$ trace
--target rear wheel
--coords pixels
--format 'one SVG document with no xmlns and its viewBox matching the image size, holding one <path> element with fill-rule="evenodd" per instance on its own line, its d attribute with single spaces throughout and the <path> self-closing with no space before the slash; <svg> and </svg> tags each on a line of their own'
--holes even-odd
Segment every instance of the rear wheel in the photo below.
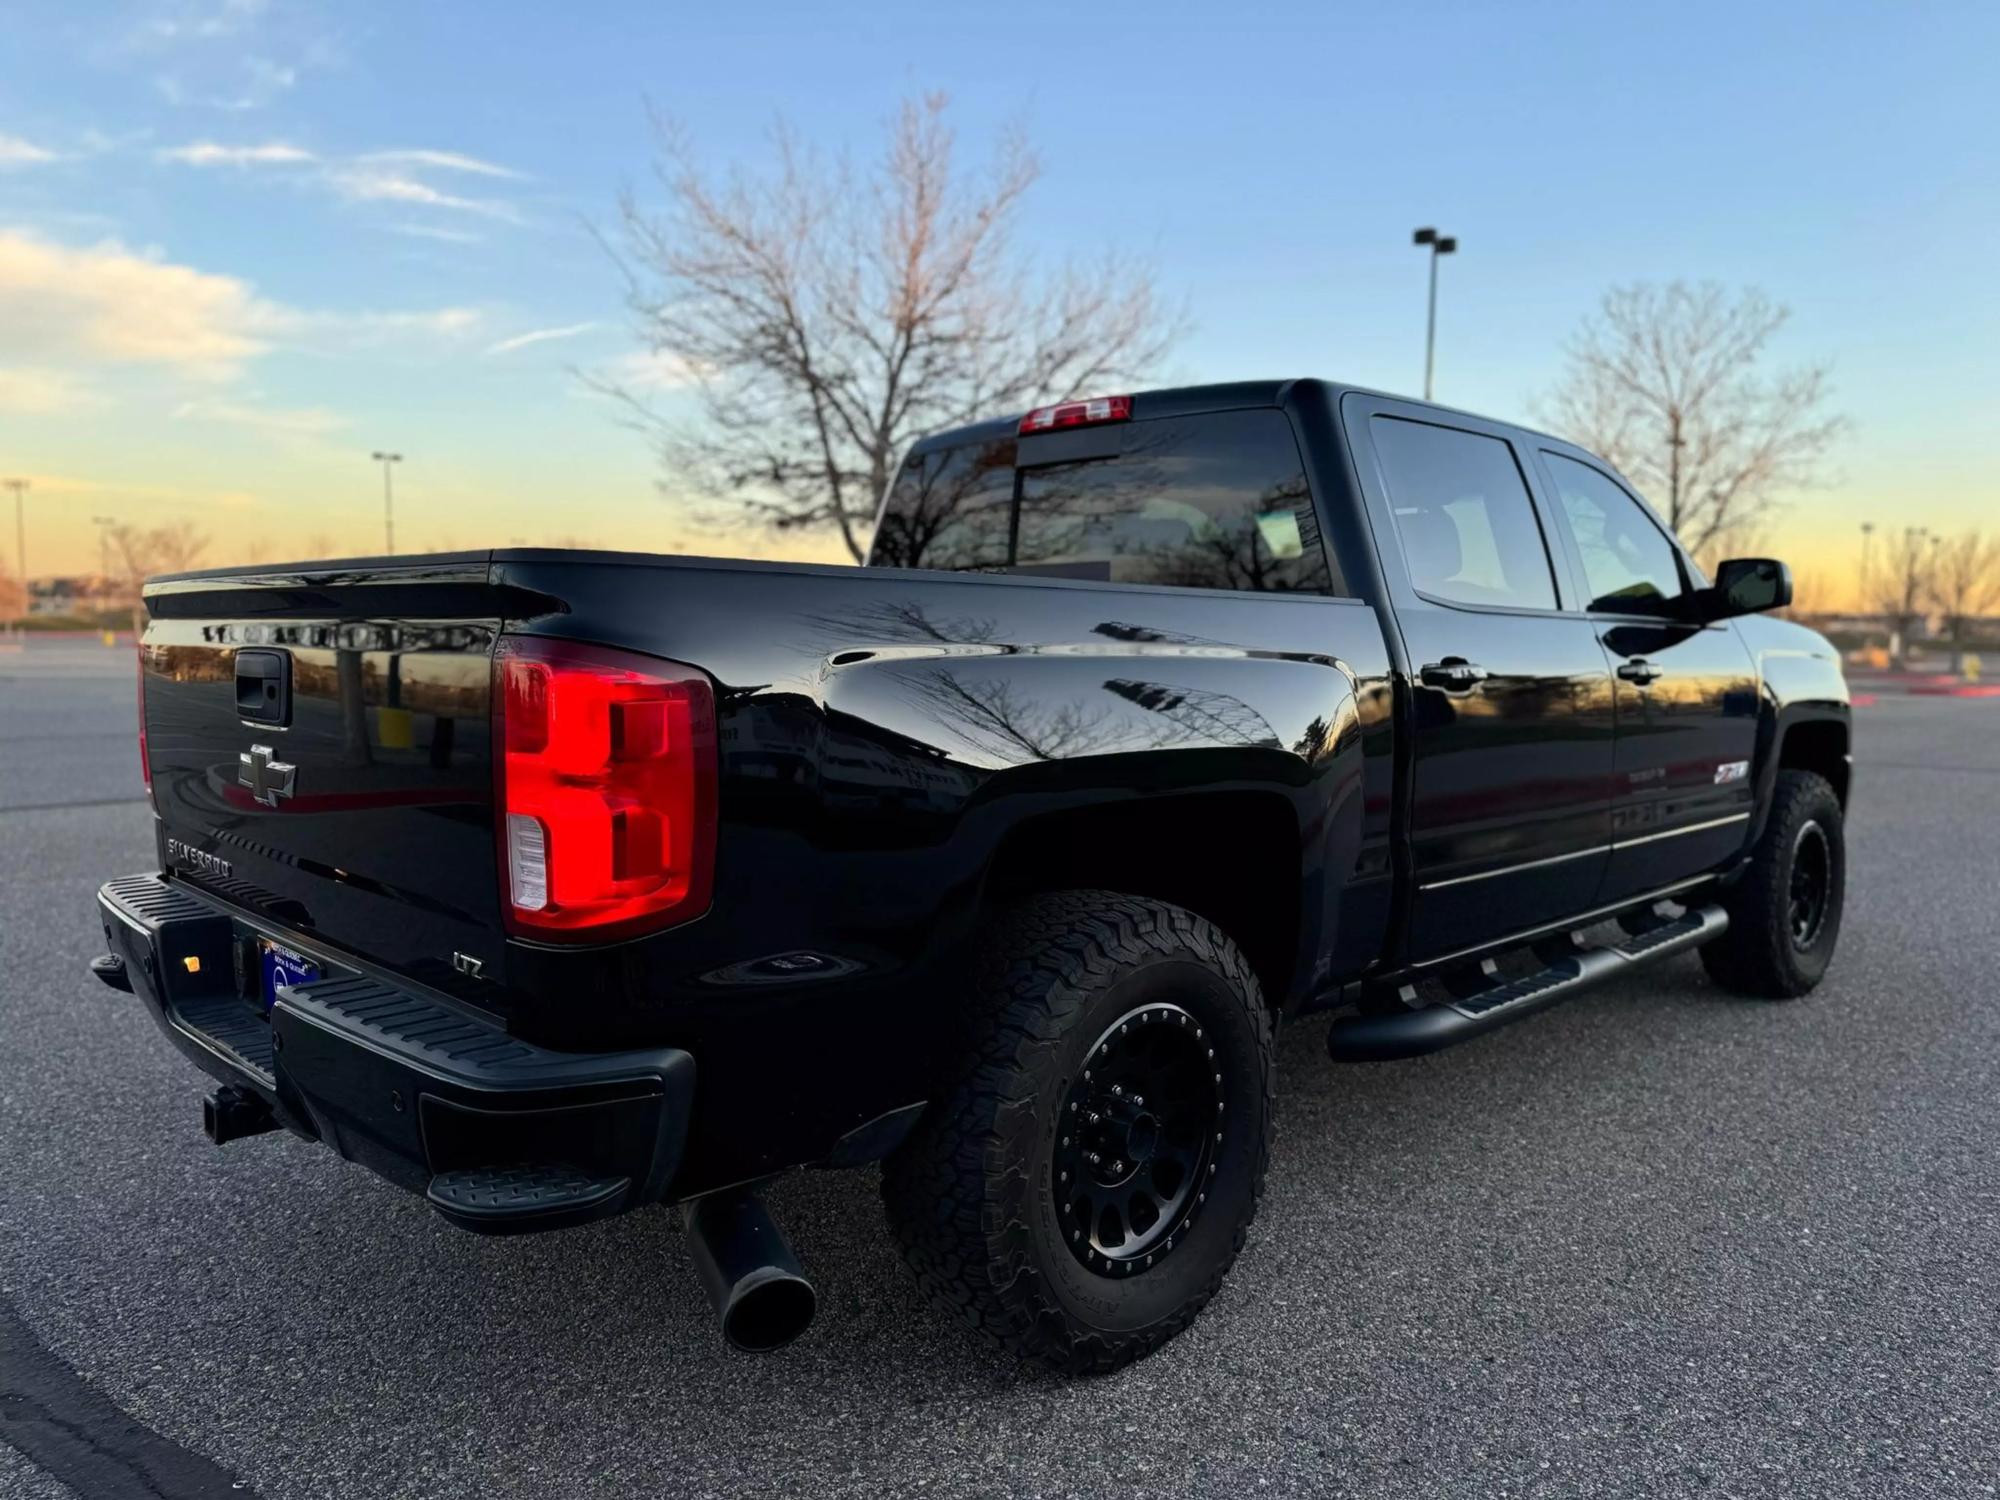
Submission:
<svg viewBox="0 0 2000 1500">
<path fill-rule="evenodd" d="M 935 1102 L 911 1139 L 884 1166 L 884 1195 L 892 1228 L 928 1296 L 1019 1357 L 1071 1372 L 1110 1370 L 1150 1352 L 1187 1327 L 1219 1285 L 1242 1244 L 1258 1201 L 1268 1152 L 1272 1098 L 1272 1024 L 1249 966 L 1226 934 L 1193 913 L 1159 902 L 1104 892 L 1065 892 L 1034 897 L 1011 912 L 992 935 L 976 977 L 976 1009 L 955 1086 Z"/>
<path fill-rule="evenodd" d="M 1844 902 L 1845 853 L 1842 811 L 1837 795 L 1824 777 L 1798 769 L 1779 772 L 1768 819 L 1748 869 L 1723 899 L 1731 924 L 1724 936 L 1701 949 L 1704 966 L 1719 985 L 1738 993 L 1770 999 L 1796 998 L 1812 990 L 1822 979 L 1837 943 Z"/>
</svg>

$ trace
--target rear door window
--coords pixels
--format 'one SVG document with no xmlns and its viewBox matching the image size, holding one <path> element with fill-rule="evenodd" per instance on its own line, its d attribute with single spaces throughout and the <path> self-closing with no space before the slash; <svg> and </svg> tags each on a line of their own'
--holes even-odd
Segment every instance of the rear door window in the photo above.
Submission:
<svg viewBox="0 0 2000 1500">
<path fill-rule="evenodd" d="M 1557 599 L 1549 554 L 1528 489 L 1510 445 L 1501 439 L 1456 428 L 1378 415 L 1370 424 L 1412 584 L 1423 595 L 1456 604 L 1554 610 Z"/>
</svg>

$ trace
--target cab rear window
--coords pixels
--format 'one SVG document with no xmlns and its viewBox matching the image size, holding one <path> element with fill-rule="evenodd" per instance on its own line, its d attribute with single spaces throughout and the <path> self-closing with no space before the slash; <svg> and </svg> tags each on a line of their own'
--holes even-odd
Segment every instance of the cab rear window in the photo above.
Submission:
<svg viewBox="0 0 2000 1500">
<path fill-rule="evenodd" d="M 1276 410 L 1256 409 L 1141 421 L 1071 433 L 1005 439 L 911 456 L 892 488 L 869 562 L 875 566 L 998 570 L 1105 581 L 1241 590 L 1335 592 L 1301 460 L 1286 417 Z"/>
</svg>

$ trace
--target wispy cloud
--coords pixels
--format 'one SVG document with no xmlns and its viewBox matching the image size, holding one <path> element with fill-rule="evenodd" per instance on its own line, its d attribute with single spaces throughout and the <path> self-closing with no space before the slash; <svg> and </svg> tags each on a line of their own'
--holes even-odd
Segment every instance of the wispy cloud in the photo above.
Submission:
<svg viewBox="0 0 2000 1500">
<path fill-rule="evenodd" d="M 472 196 L 435 185 L 425 174 L 445 173 L 518 181 L 523 175 L 498 164 L 449 150 L 403 149 L 328 159 L 284 141 L 237 144 L 200 140 L 155 152 L 160 161 L 198 167 L 291 169 L 349 202 L 397 204 L 518 224 L 523 216 L 512 202 L 491 196 Z M 450 233 L 433 230 L 429 238 L 452 239 Z"/>
<path fill-rule="evenodd" d="M 482 331 L 487 316 L 478 308 L 459 306 L 409 312 L 332 312 L 285 310 L 272 331 L 280 336 L 330 353 L 377 347 L 395 341 L 454 342 L 466 340 Z"/>
<path fill-rule="evenodd" d="M 17 400 L 62 401 L 64 377 L 111 367 L 152 367 L 212 388 L 236 381 L 251 362 L 281 347 L 337 355 L 398 344 L 428 349 L 462 347 L 484 332 L 485 314 L 471 306 L 395 311 L 335 311 L 294 308 L 261 296 L 244 280 L 171 263 L 108 240 L 85 248 L 68 246 L 12 230 L 0 230 L 0 328 L 6 329 L 8 354 L 35 377 L 22 376 L 14 388 Z"/>
<path fill-rule="evenodd" d="M 594 330 L 600 325 L 594 321 L 530 331 L 501 340 L 489 346 L 484 352 L 488 356 L 500 355 L 544 343 L 572 338 Z"/>
<path fill-rule="evenodd" d="M 512 223 L 520 222 L 519 210 L 506 201 L 487 198 L 471 198 L 443 191 L 411 175 L 388 168 L 356 166 L 333 171 L 329 179 L 337 192 L 351 201 L 411 204 L 472 214 Z"/>
<path fill-rule="evenodd" d="M 320 407 L 286 409 L 228 400 L 202 400 L 183 403 L 174 413 L 175 419 L 216 422 L 290 436 L 320 436 L 349 426 L 349 419 L 339 414 Z"/>
<path fill-rule="evenodd" d="M 0 368 L 0 411 L 29 415 L 53 415 L 101 404 L 102 398 L 72 372 L 29 368 Z"/>
<path fill-rule="evenodd" d="M 465 230 L 413 223 L 400 223 L 389 226 L 392 232 L 406 236 L 460 245 L 483 243 L 484 236 Z"/>
<path fill-rule="evenodd" d="M 141 17 L 126 39 L 126 44 L 134 48 L 193 40 L 209 40 L 236 35 L 255 22 L 268 8 L 267 0 L 222 0 L 215 5 L 169 4 Z"/>
<path fill-rule="evenodd" d="M 711 373 L 707 368 L 682 356 L 663 351 L 637 351 L 620 357 L 599 374 L 601 381 L 615 389 L 637 394 L 665 392 L 695 385 Z"/>
<path fill-rule="evenodd" d="M 96 52 L 115 66 L 137 64 L 151 70 L 154 89 L 170 106 L 243 113 L 270 105 L 294 89 L 309 71 L 338 66 L 345 58 L 338 31 L 342 9 L 305 0 L 288 0 L 281 5 L 264 0 L 128 0 L 120 8 L 132 19 L 122 27 L 105 28 Z"/>
<path fill-rule="evenodd" d="M 41 165 L 57 160 L 57 154 L 20 137 L 0 133 L 0 170 Z"/>
<path fill-rule="evenodd" d="M 357 159 L 364 163 L 397 164 L 506 179 L 521 180 L 525 174 L 505 167 L 457 152 L 423 149 L 395 149 L 368 153 Z"/>
<path fill-rule="evenodd" d="M 318 160 L 312 152 L 283 142 L 274 142 L 252 145 L 226 145 L 208 141 L 201 141 L 178 147 L 164 149 L 156 153 L 159 159 L 195 166 L 225 166 L 234 167 L 307 164 Z"/>
<path fill-rule="evenodd" d="M 129 505 L 143 511 L 166 506 L 176 517 L 187 513 L 236 512 L 257 508 L 265 503 L 263 497 L 251 491 L 139 482 L 117 475 L 94 476 L 29 471 L 22 476 L 30 482 L 34 494 L 45 499 L 63 498 L 62 510 L 72 513 L 74 532 L 80 532 L 83 518 L 103 510 L 121 511 Z M 80 560 L 93 552 L 79 549 L 71 554 Z M 104 457 L 114 463 L 107 445 Z M 83 547 L 94 548 L 94 539 Z"/>
<path fill-rule="evenodd" d="M 220 88 L 191 84 L 181 74 L 169 72 L 156 76 L 155 87 L 166 102 L 177 107 L 194 106 L 230 112 L 243 112 L 262 108 L 292 88 L 297 83 L 298 69 L 265 57 L 251 56 L 241 59 L 227 85 Z"/>
</svg>

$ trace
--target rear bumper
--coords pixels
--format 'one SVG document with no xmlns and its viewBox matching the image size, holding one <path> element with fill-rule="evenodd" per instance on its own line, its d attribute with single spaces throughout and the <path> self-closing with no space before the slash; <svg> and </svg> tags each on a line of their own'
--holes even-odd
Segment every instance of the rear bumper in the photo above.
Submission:
<svg viewBox="0 0 2000 1500">
<path fill-rule="evenodd" d="M 242 995 L 240 956 L 256 934 L 243 919 L 178 882 L 147 873 L 106 883 L 97 899 L 110 952 L 123 960 L 132 988 L 170 1041 L 208 1074 L 262 1098 L 282 1124 L 425 1196 L 447 1219 L 482 1233 L 507 1233 L 566 1227 L 667 1198 L 681 1157 L 693 1101 L 694 1059 L 673 1047 L 588 1055 L 537 1048 L 440 999 L 325 963 L 322 979 L 282 989 L 267 1016 L 256 994 Z"/>
</svg>

